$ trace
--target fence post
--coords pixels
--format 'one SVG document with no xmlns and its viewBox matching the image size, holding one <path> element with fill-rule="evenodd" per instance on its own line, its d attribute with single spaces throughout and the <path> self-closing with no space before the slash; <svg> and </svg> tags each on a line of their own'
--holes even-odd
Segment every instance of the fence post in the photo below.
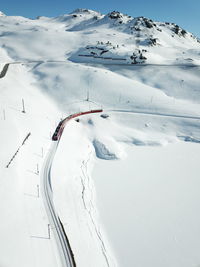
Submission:
<svg viewBox="0 0 200 267">
<path fill-rule="evenodd" d="M 25 110 L 24 99 L 22 99 L 22 113 L 25 113 Z"/>
</svg>

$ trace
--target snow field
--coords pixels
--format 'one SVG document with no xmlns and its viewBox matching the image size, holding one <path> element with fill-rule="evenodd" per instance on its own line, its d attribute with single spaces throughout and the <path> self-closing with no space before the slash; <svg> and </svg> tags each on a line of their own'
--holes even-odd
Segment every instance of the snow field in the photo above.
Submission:
<svg viewBox="0 0 200 267">
<path fill-rule="evenodd" d="M 198 266 L 199 260 L 199 213 L 197 212 L 199 204 L 199 195 L 198 191 L 199 183 L 199 166 L 198 161 L 200 150 L 200 146 L 193 143 L 178 142 L 163 147 L 159 146 L 143 146 L 127 145 L 126 149 L 127 157 L 120 161 L 103 161 L 98 159 L 93 170 L 92 175 L 97 193 L 97 205 L 106 235 L 112 246 L 119 266 L 176 266 Z"/>
<path fill-rule="evenodd" d="M 67 124 L 62 138 L 59 145 L 52 168 L 52 183 L 54 190 L 54 199 L 56 208 L 63 224 L 69 239 L 70 244 L 74 254 L 77 266 L 108 266 L 109 263 L 112 266 L 116 266 L 115 260 L 112 258 L 111 249 L 103 233 L 99 224 L 98 212 L 96 211 L 95 202 L 95 189 L 90 175 L 93 164 L 94 149 L 87 136 L 85 126 L 75 121 L 72 121 Z"/>
<path fill-rule="evenodd" d="M 152 187 L 151 183 L 152 179 L 161 186 L 159 179 L 161 174 L 167 174 L 163 178 L 167 184 L 168 174 L 167 168 L 177 163 L 177 170 L 172 178 L 172 174 L 175 167 L 170 170 L 171 179 L 179 179 L 174 181 L 175 185 L 174 192 L 178 189 L 183 172 L 188 183 L 186 163 L 184 171 L 181 168 L 182 164 L 179 158 L 182 153 L 188 151 L 182 157 L 183 161 L 189 161 L 191 155 L 191 160 L 188 164 L 195 170 L 191 174 L 190 186 L 193 187 L 194 180 L 198 185 L 197 162 L 199 149 L 198 145 L 180 142 L 180 137 L 199 134 L 197 129 L 199 122 L 195 120 L 193 124 L 187 119 L 167 118 L 125 113 L 107 112 L 109 118 L 103 119 L 99 115 L 80 117 L 79 122 L 73 121 L 66 126 L 53 166 L 53 182 L 55 201 L 56 205 L 69 237 L 73 251 L 77 256 L 77 264 L 104 266 L 101 255 L 97 253 L 100 242 L 96 249 L 88 236 L 87 224 L 91 235 L 95 240 L 95 228 L 99 230 L 105 246 L 107 258 L 111 266 L 130 266 L 134 264 L 145 266 L 148 261 L 157 266 L 162 263 L 165 257 L 166 267 L 168 263 L 178 265 L 184 261 L 175 253 L 181 248 L 166 238 L 168 233 L 164 230 L 171 223 L 170 218 L 166 223 L 157 221 L 155 215 L 162 212 L 161 207 L 152 211 L 152 226 L 155 231 L 152 235 L 148 234 L 148 221 L 140 226 L 135 221 L 135 211 L 131 209 L 132 198 L 137 200 L 142 199 L 143 206 L 141 207 L 138 201 L 137 212 L 142 212 L 143 216 L 147 216 L 149 212 L 144 194 L 140 189 L 135 196 L 132 183 L 138 186 L 145 187 L 148 194 Z M 194 255 L 185 242 L 182 247 L 188 250 L 190 260 L 185 262 L 196 262 L 198 254 Z M 167 259 L 164 249 L 172 244 L 176 252 L 169 251 Z M 107 253 L 112 249 L 118 263 L 113 262 L 112 258 L 108 257 Z M 161 240 L 156 230 L 159 223 L 164 236 Z M 137 224 L 137 243 L 132 241 L 136 233 L 132 223 Z M 143 250 L 146 252 L 147 258 L 146 263 L 140 256 Z M 176 235 L 177 227 L 172 228 L 170 234 Z M 179 220 L 180 209 L 176 208 L 178 213 L 174 220 Z M 161 257 L 154 250 L 160 246 Z M 153 251 L 148 249 L 151 241 L 154 247 Z M 133 177 L 142 177 L 141 181 L 136 180 L 132 181 Z M 173 206 L 177 199 L 175 198 L 168 204 Z M 150 179 L 146 188 L 144 179 Z M 167 211 L 163 211 L 163 216 L 168 216 Z M 162 158 L 163 151 L 167 151 L 166 155 Z M 182 191 L 177 201 L 181 201 Z M 184 239 L 184 231 L 179 237 Z M 156 161 L 160 162 L 158 171 Z M 143 242 L 146 237 L 149 243 Z M 88 258 L 89 253 L 95 256 Z M 154 242 L 153 234 L 157 237 Z M 155 204 L 152 199 L 152 208 Z M 91 216 L 87 218 L 88 211 Z M 182 218 L 187 215 L 183 213 Z M 82 244 L 79 238 L 81 235 Z M 150 159 L 148 161 L 146 153 Z M 137 167 L 137 172 L 133 170 Z M 195 233 L 191 233 L 194 238 Z M 138 152 L 140 157 L 137 159 Z M 145 159 L 143 163 L 142 156 Z M 179 153 L 177 157 L 176 151 Z M 187 196 L 189 201 L 189 193 Z"/>
<path fill-rule="evenodd" d="M 145 29 L 143 19 L 133 19 L 126 16 L 119 17 L 123 23 L 92 11 L 77 10 L 71 14 L 52 18 L 41 17 L 35 21 L 21 17 L 0 16 L 0 65 L 1 71 L 5 63 L 15 61 L 22 62 L 16 65 L 10 65 L 6 76 L 0 80 L 0 143 L 1 147 L 0 162 L 0 206 L 2 218 L 0 233 L 1 238 L 0 247 L 1 252 L 0 266 L 58 266 L 58 259 L 54 239 L 48 239 L 47 226 L 48 222 L 41 198 L 37 197 L 37 189 L 40 182 L 38 173 L 49 150 L 52 134 L 61 118 L 73 113 L 102 107 L 109 116 L 105 119 L 95 114 L 81 118 L 79 122 L 69 121 L 59 145 L 52 168 L 52 185 L 56 209 L 68 236 L 78 266 L 148 266 L 197 266 L 199 262 L 198 248 L 199 218 L 197 210 L 199 181 L 197 176 L 199 172 L 198 156 L 199 152 L 199 120 L 158 116 L 151 116 L 149 112 L 196 116 L 200 115 L 199 68 L 190 64 L 199 64 L 199 42 L 187 32 L 186 37 L 175 35 L 171 37 L 173 25 L 163 26 L 157 21 L 155 28 Z M 98 62 L 84 61 L 81 65 L 77 53 L 89 45 L 96 45 L 98 41 L 103 43 L 110 42 L 119 48 L 115 54 L 128 55 L 137 49 L 147 48 L 148 64 L 162 64 L 162 66 L 124 66 L 96 64 Z M 30 136 L 7 169 L 4 168 L 30 131 Z M 130 28 L 137 21 L 143 31 L 140 35 L 131 34 Z M 157 46 L 148 46 L 149 37 L 156 37 Z M 131 114 L 130 111 L 143 111 L 148 114 Z M 22 99 L 24 100 L 26 113 L 22 113 Z M 74 58 L 77 63 L 69 61 Z"/>
<path fill-rule="evenodd" d="M 1 154 L 1 192 L 0 196 L 1 214 L 2 219 L 1 224 L 1 266 L 57 266 L 57 260 L 56 249 L 52 240 L 47 239 L 48 235 L 47 226 L 48 223 L 42 200 L 38 195 L 37 186 L 40 182 L 37 170 L 37 164 L 39 171 L 50 144 L 50 140 L 49 131 L 54 129 L 54 123 L 57 121 L 59 112 L 51 105 L 51 100 L 45 99 L 44 95 L 40 92 L 31 84 L 33 81 L 30 75 L 26 72 L 25 68 L 17 65 L 14 65 L 9 67 L 9 71 L 5 78 L 1 80 L 1 133 L 1 149 L 5 152 Z M 14 154 L 21 145 L 19 151 L 7 169 L 6 166 Z M 21 144 L 29 132 L 32 133 L 23 146 Z M 26 113 L 22 113 L 22 97 L 24 100 Z M 5 121 L 3 114 L 2 110 L 5 110 Z"/>
</svg>

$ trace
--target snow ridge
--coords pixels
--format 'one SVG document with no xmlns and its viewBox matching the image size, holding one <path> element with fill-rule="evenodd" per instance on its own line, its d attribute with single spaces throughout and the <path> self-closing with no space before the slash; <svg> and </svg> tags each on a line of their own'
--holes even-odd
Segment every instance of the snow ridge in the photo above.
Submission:
<svg viewBox="0 0 200 267">
<path fill-rule="evenodd" d="M 6 16 L 4 13 L 0 11 L 0 16 Z"/>
</svg>

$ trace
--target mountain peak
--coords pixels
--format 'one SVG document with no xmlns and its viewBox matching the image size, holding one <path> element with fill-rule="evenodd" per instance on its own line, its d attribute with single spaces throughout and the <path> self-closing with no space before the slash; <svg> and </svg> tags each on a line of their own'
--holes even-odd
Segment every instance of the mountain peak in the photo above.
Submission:
<svg viewBox="0 0 200 267">
<path fill-rule="evenodd" d="M 5 14 L 4 13 L 0 11 L 0 16 L 5 16 Z"/>
<path fill-rule="evenodd" d="M 96 15 L 97 14 L 101 14 L 98 12 L 93 10 L 81 8 L 78 8 L 76 9 L 72 12 L 69 14 L 83 14 L 81 15 L 86 14 L 86 15 L 89 14 Z"/>
<path fill-rule="evenodd" d="M 78 13 L 90 13 L 90 10 L 88 9 L 79 8 L 75 9 L 75 10 L 71 12 L 71 14 Z"/>
<path fill-rule="evenodd" d="M 118 11 L 113 11 L 109 13 L 106 15 L 112 19 L 119 19 L 125 17 L 132 18 L 132 17 L 122 13 Z"/>
<path fill-rule="evenodd" d="M 110 20 L 117 21 L 120 23 L 126 23 L 130 21 L 132 19 L 134 19 L 132 17 L 122 13 L 118 11 L 113 11 L 109 13 L 104 17 L 106 17 L 110 19 Z"/>
</svg>

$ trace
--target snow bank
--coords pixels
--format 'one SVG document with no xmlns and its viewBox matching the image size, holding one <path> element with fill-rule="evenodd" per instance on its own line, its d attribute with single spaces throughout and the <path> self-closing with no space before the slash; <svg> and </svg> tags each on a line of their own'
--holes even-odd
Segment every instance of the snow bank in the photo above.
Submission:
<svg viewBox="0 0 200 267">
<path fill-rule="evenodd" d="M 97 157 L 101 159 L 110 160 L 117 159 L 117 156 L 113 153 L 110 151 L 109 150 L 105 145 L 106 144 L 104 144 L 97 140 L 94 140 L 93 143 L 95 149 L 96 155 Z"/>
</svg>

